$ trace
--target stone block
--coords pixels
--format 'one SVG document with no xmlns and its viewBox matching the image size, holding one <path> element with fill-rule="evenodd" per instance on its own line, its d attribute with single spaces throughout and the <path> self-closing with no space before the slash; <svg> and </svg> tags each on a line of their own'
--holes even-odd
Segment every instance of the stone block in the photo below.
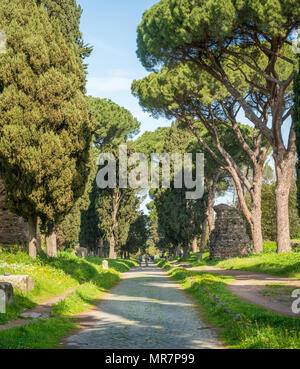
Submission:
<svg viewBox="0 0 300 369">
<path fill-rule="evenodd" d="M 106 270 L 109 269 L 108 261 L 107 260 L 103 260 L 102 263 L 103 270 L 104 269 Z"/>
<path fill-rule="evenodd" d="M 14 301 L 13 288 L 12 284 L 4 282 L 0 282 L 0 310 L 2 306 L 2 303 L 4 303 L 7 305 L 11 305 Z M 5 306 L 4 307 L 5 309 Z"/>
<path fill-rule="evenodd" d="M 8 276 L 0 275 L 0 282 L 9 283 L 13 286 L 13 288 L 23 293 L 29 292 L 33 290 L 34 286 L 34 280 L 30 277 L 27 275 L 12 275 Z"/>
</svg>

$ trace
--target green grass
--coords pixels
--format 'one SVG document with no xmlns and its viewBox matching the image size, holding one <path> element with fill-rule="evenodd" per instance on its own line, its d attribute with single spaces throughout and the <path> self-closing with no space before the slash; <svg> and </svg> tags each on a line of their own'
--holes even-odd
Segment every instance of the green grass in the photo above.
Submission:
<svg viewBox="0 0 300 369">
<path fill-rule="evenodd" d="M 265 273 L 299 279 L 300 277 L 300 250 L 295 249 L 294 251 L 281 254 L 276 254 L 276 246 L 275 242 L 264 242 L 264 251 L 262 254 L 258 254 L 245 257 L 237 257 L 224 260 L 218 259 L 210 260 L 208 252 L 204 253 L 202 261 L 196 262 L 196 254 L 190 254 L 188 258 L 182 261 L 189 262 L 192 266 L 199 266 L 212 265 L 221 268 L 235 270 L 242 270 L 261 273 Z"/>
<path fill-rule="evenodd" d="M 283 301 L 290 301 L 291 299 L 292 292 L 294 291 L 296 287 L 294 286 L 288 286 L 277 284 L 273 284 L 271 285 L 265 285 L 265 288 L 260 291 L 260 294 L 271 297 L 277 297 L 281 299 Z"/>
<path fill-rule="evenodd" d="M 95 265 L 97 266 L 101 266 L 103 260 L 107 260 L 108 262 L 109 268 L 113 269 L 121 273 L 128 271 L 131 268 L 138 265 L 136 261 L 124 259 L 119 259 L 115 260 L 109 259 L 105 259 L 89 257 L 86 260 L 90 263 Z"/>
<path fill-rule="evenodd" d="M 23 294 L 15 290 L 15 301 L 13 305 L 7 307 L 7 314 L 0 314 L 0 325 L 17 318 L 25 309 L 29 309 L 42 302 L 52 297 L 60 295 L 69 289 L 75 287 L 92 279 L 98 272 L 96 267 L 92 264 L 69 253 L 59 253 L 58 259 L 50 258 L 42 254 L 38 256 L 36 260 L 31 259 L 25 252 L 2 252 L 0 254 L 0 275 L 6 272 L 13 275 L 18 274 L 23 274 L 28 275 L 34 279 L 35 285 L 33 291 Z"/>
<path fill-rule="evenodd" d="M 7 314 L 0 314 L 0 326 L 10 321 L 18 318 L 21 313 L 52 297 L 60 295 L 70 288 L 78 287 L 74 293 L 82 296 L 82 300 L 87 299 L 86 306 L 90 306 L 90 302 L 96 294 L 100 295 L 96 287 L 100 284 L 90 284 L 91 281 L 99 279 L 99 273 L 102 269 L 101 267 L 103 259 L 95 258 L 89 258 L 85 259 L 79 258 L 73 254 L 66 252 L 58 252 L 58 258 L 49 258 L 44 254 L 40 254 L 35 261 L 29 257 L 27 253 L 14 248 L 6 248 L 4 249 L 0 247 L 0 274 L 6 273 L 15 274 L 23 274 L 28 275 L 34 279 L 35 285 L 33 291 L 23 294 L 15 290 L 14 292 L 15 298 L 14 304 L 7 307 Z M 106 277 L 107 281 L 103 281 L 104 288 L 109 288 L 116 279 L 116 273 L 126 271 L 136 264 L 132 261 L 126 260 L 109 260 L 111 277 Z M 78 303 L 78 297 L 75 297 L 72 309 L 64 309 L 76 312 L 78 310 L 82 311 L 83 307 L 74 308 L 76 300 Z M 65 310 L 61 308 L 62 313 Z"/>
<path fill-rule="evenodd" d="M 54 319 L 41 320 L 37 322 L 33 322 L 26 325 L 12 328 L 4 331 L 0 331 L 0 349 L 50 349 L 59 347 L 59 345 L 61 338 L 69 333 L 72 329 L 76 328 L 76 325 L 72 319 L 68 318 L 56 318 Z"/>
<path fill-rule="evenodd" d="M 103 271 L 101 266 L 102 264 L 102 259 L 96 258 L 86 258 L 89 262 L 94 264 L 98 271 L 98 273 L 91 281 L 80 286 L 63 300 L 61 301 L 52 308 L 52 315 L 74 315 L 84 311 L 90 308 L 95 300 L 100 298 L 103 293 L 107 291 L 117 283 L 120 279 L 120 273 L 128 271 L 132 267 L 137 265 L 137 262 L 126 260 L 108 260 L 110 270 Z"/>
<path fill-rule="evenodd" d="M 76 327 L 74 320 L 68 317 L 61 317 L 65 315 L 69 316 L 75 315 L 88 309 L 92 306 L 95 300 L 100 298 L 102 294 L 116 284 L 120 279 L 120 273 L 127 271 L 138 263 L 132 260 L 108 260 L 109 270 L 103 270 L 102 265 L 103 258 L 91 258 L 81 259 L 69 253 L 59 253 L 58 259 L 48 258 L 41 254 L 34 262 L 25 252 L 16 252 L 1 252 L 0 257 L 0 273 L 7 272 L 14 274 L 28 274 L 35 279 L 35 287 L 32 292 L 24 295 L 15 291 L 15 303 L 8 307 L 7 314 L 0 314 L 0 325 L 18 317 L 25 308 L 32 308 L 43 298 L 59 295 L 71 287 L 78 287 L 62 301 L 52 307 L 51 314 L 53 318 L 29 323 L 29 324 L 0 331 L 0 349 L 41 349 L 54 348 L 58 346 L 61 338 Z"/>
<path fill-rule="evenodd" d="M 238 349 L 300 349 L 300 319 L 287 317 L 275 314 L 255 305 L 241 300 L 226 289 L 226 285 L 233 279 L 231 277 L 212 274 L 187 271 L 181 268 L 173 268 L 166 262 L 160 261 L 158 265 L 169 271 L 170 276 L 182 284 L 183 288 L 198 302 L 206 321 L 210 324 L 221 329 L 220 336 L 222 340 L 228 347 Z"/>
</svg>

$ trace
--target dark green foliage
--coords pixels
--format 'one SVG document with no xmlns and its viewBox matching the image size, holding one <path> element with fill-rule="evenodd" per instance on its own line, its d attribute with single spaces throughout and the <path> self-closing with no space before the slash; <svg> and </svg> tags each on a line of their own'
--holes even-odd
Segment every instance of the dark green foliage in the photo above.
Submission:
<svg viewBox="0 0 300 369">
<path fill-rule="evenodd" d="M 98 238 L 98 234 L 96 240 L 90 240 L 89 237 L 93 236 L 94 232 L 89 228 L 98 226 L 93 221 L 93 217 L 89 217 L 88 224 L 81 224 L 86 218 L 82 215 L 89 210 L 91 199 L 93 196 L 94 191 L 95 179 L 97 173 L 97 169 L 96 160 L 99 152 L 95 147 L 92 152 L 90 163 L 90 171 L 83 196 L 79 198 L 73 207 L 71 211 L 65 218 L 56 228 L 56 232 L 58 240 L 58 244 L 60 249 L 64 249 L 70 247 L 72 247 L 79 242 L 80 231 L 86 232 L 84 236 L 88 238 L 83 241 L 84 244 L 93 245 L 93 249 Z M 85 238 L 81 235 L 82 241 Z"/>
<path fill-rule="evenodd" d="M 78 59 L 82 66 L 81 70 L 82 90 L 85 91 L 85 85 L 86 81 L 85 78 L 87 67 L 87 65 L 83 63 L 83 60 L 91 54 L 93 48 L 89 45 L 85 44 L 80 31 L 80 21 L 82 13 L 81 7 L 77 4 L 76 0 L 36 0 L 37 4 L 41 4 L 44 5 L 50 18 L 60 29 L 67 42 L 75 48 Z"/>
<path fill-rule="evenodd" d="M 105 238 L 110 244 L 110 248 L 115 250 L 115 252 L 119 253 L 127 241 L 130 225 L 137 219 L 137 210 L 140 204 L 137 195 L 136 190 L 129 187 L 127 188 L 119 188 L 118 186 L 115 188 L 98 189 L 98 193 L 95 205 L 98 216 L 99 228 L 103 233 Z M 112 148 L 108 151 L 113 154 L 116 159 L 117 165 L 117 178 L 119 175 L 119 148 Z M 132 142 L 129 142 L 127 148 L 127 154 L 130 155 L 134 152 L 134 148 Z"/>
<path fill-rule="evenodd" d="M 160 154 L 162 153 L 164 148 L 165 138 L 169 131 L 169 127 L 159 127 L 158 129 L 153 132 L 149 131 L 147 131 L 140 137 L 135 141 L 135 148 L 136 152 L 142 153 L 150 157 L 150 155 L 156 153 Z"/>
<path fill-rule="evenodd" d="M 203 221 L 206 217 L 207 203 L 207 195 L 198 200 L 186 200 L 186 188 L 180 189 L 170 188 L 172 189 L 158 190 L 151 191 L 151 196 L 154 200 L 158 218 L 159 227 L 165 238 L 164 243 L 168 242 L 175 247 L 181 246 L 184 249 L 188 249 L 190 244 L 193 239 L 201 234 Z"/>
<path fill-rule="evenodd" d="M 0 84 L 1 88 L 0 111 L 1 118 L 0 127 L 0 170 L 6 189 L 9 208 L 26 219 L 40 217 L 43 223 L 56 223 L 62 220 L 71 210 L 75 201 L 83 194 L 89 170 L 88 166 L 90 153 L 91 133 L 86 101 L 82 93 L 81 68 L 77 55 L 67 42 L 59 27 L 50 19 L 44 7 L 37 7 L 36 2 L 32 0 L 26 2 L 18 0 L 6 1 L 0 3 L 0 28 L 7 33 L 7 52 L 0 55 Z"/>
<path fill-rule="evenodd" d="M 107 243 L 114 242 L 116 251 L 120 252 L 126 243 L 130 226 L 137 216 L 136 211 L 139 201 L 136 195 L 136 191 L 130 188 L 124 189 L 106 189 L 100 190 L 97 185 L 95 180 L 90 195 L 88 209 L 81 213 L 80 244 L 84 247 L 95 250 L 98 246 L 100 237 L 104 239 Z M 93 124 L 94 142 L 99 152 L 112 152 L 117 160 L 119 153 L 118 145 L 126 143 L 128 139 L 138 133 L 140 124 L 132 115 L 129 111 L 121 107 L 109 100 L 90 97 L 88 97 L 90 111 Z M 133 144 L 129 143 L 128 154 L 133 152 Z"/>
<path fill-rule="evenodd" d="M 121 107 L 110 100 L 90 97 L 88 97 L 90 111 L 92 115 L 95 143 L 99 148 L 105 146 L 116 146 L 127 141 L 127 139 L 139 133 L 140 124 L 127 109 Z"/>
<path fill-rule="evenodd" d="M 148 221 L 147 216 L 140 212 L 137 218 L 134 223 L 131 224 L 130 227 L 128 236 L 126 244 L 123 250 L 131 254 L 136 254 L 140 249 L 144 253 L 146 248 L 146 243 L 148 239 L 149 235 L 148 227 Z"/>
<path fill-rule="evenodd" d="M 92 190 L 89 194 L 89 208 L 85 211 L 81 212 L 81 217 L 79 237 L 79 242 L 81 246 L 93 250 L 95 250 L 98 245 L 98 241 L 102 234 L 99 228 L 99 221 L 98 214 L 96 208 L 97 199 L 99 194 L 99 190 L 94 179 L 93 183 Z"/>
<path fill-rule="evenodd" d="M 70 214 L 59 227 L 60 243 L 66 246 L 79 242 L 81 246 L 90 249 L 96 250 L 99 244 L 99 238 L 105 236 L 104 232 L 101 228 L 101 223 L 106 221 L 99 219 L 99 214 L 97 210 L 99 205 L 99 196 L 104 197 L 104 191 L 98 190 L 95 179 L 98 169 L 96 162 L 97 156 L 102 152 L 106 152 L 110 151 L 112 147 L 117 147 L 118 144 L 124 143 L 130 137 L 138 132 L 140 124 L 131 114 L 129 111 L 121 107 L 109 100 L 97 98 L 87 97 L 93 128 L 93 138 L 95 146 L 94 153 L 90 159 L 91 172 L 89 176 L 84 195 L 78 201 L 75 205 Z M 121 240 L 126 235 L 129 225 L 127 224 L 122 228 L 119 229 L 125 232 L 119 235 Z M 108 208 L 106 216 L 110 220 L 111 214 Z"/>
</svg>

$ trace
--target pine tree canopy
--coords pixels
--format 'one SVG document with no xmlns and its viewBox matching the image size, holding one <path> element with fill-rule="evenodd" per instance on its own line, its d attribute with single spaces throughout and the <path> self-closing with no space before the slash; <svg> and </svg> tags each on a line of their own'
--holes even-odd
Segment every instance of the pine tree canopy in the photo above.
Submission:
<svg viewBox="0 0 300 369">
<path fill-rule="evenodd" d="M 128 110 L 118 105 L 110 100 L 91 97 L 88 97 L 90 110 L 92 114 L 95 142 L 100 147 L 104 146 L 109 146 L 113 147 L 125 142 L 130 138 L 139 133 L 140 123 L 132 115 Z"/>
</svg>

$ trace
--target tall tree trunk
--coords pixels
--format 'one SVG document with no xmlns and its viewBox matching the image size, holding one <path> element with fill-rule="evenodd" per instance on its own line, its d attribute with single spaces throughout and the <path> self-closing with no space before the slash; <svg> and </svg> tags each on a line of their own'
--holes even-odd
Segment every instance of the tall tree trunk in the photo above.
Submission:
<svg viewBox="0 0 300 369">
<path fill-rule="evenodd" d="M 253 243 L 253 253 L 259 253 L 263 252 L 263 241 L 261 221 L 262 217 L 261 202 L 262 180 L 262 166 L 254 166 L 253 185 L 253 189 L 251 195 L 251 207 L 252 219 L 253 229 L 252 233 Z"/>
<path fill-rule="evenodd" d="M 202 225 L 202 229 L 200 245 L 200 252 L 204 252 L 206 247 L 207 230 L 208 223 L 208 219 L 206 218 L 203 223 Z"/>
<path fill-rule="evenodd" d="M 210 184 L 206 187 L 208 187 L 208 209 L 207 218 L 209 230 L 209 234 L 213 231 L 215 226 L 214 211 L 214 205 L 217 187 L 217 186 L 220 176 L 221 173 L 216 173 L 213 178 L 212 184 Z"/>
<path fill-rule="evenodd" d="M 40 220 L 38 217 L 36 224 L 36 230 L 37 246 L 37 252 L 42 252 L 42 238 L 40 230 Z"/>
<path fill-rule="evenodd" d="M 109 254 L 109 258 L 112 259 L 116 259 L 115 246 L 115 238 L 113 232 L 112 232 L 110 237 L 109 246 L 110 244 Z"/>
<path fill-rule="evenodd" d="M 99 242 L 99 257 L 102 258 L 103 258 L 103 246 L 104 242 L 102 237 L 100 237 Z"/>
<path fill-rule="evenodd" d="M 213 206 L 210 205 L 208 209 L 208 213 L 207 220 L 208 224 L 209 234 L 214 230 L 215 226 L 214 211 Z"/>
<path fill-rule="evenodd" d="M 57 239 L 55 230 L 54 226 L 51 226 L 49 229 L 48 233 L 46 236 L 46 252 L 49 257 L 52 257 L 57 258 Z"/>
<path fill-rule="evenodd" d="M 192 247 L 193 253 L 197 253 L 198 251 L 198 237 L 194 237 L 192 244 Z"/>
<path fill-rule="evenodd" d="M 117 257 L 115 251 L 115 246 L 116 244 L 115 239 L 114 230 L 117 224 L 117 216 L 120 203 L 120 198 L 119 193 L 113 192 L 112 199 L 113 202 L 112 207 L 112 226 L 110 232 L 110 238 L 109 243 L 110 247 L 109 252 L 109 258 L 114 259 L 118 258 Z"/>
<path fill-rule="evenodd" d="M 277 233 L 277 252 L 280 253 L 287 252 L 291 251 L 290 233 L 289 212 L 289 206 L 288 206 L 290 191 L 292 177 L 295 161 L 295 156 L 294 152 L 286 152 L 283 159 L 278 155 L 274 155 L 276 175 L 277 175 L 277 185 L 275 194 L 276 198 L 276 211 Z"/>
<path fill-rule="evenodd" d="M 37 243 L 36 234 L 37 224 L 37 220 L 36 218 L 32 218 L 28 220 L 29 228 L 29 233 L 28 248 L 29 256 L 33 258 L 34 259 L 36 259 L 37 253 Z"/>
<path fill-rule="evenodd" d="M 186 259 L 188 257 L 189 253 L 189 246 L 184 246 L 183 249 L 183 258 Z"/>
<path fill-rule="evenodd" d="M 243 213 L 249 225 L 251 230 L 251 234 L 253 242 L 253 245 L 254 249 L 259 249 L 255 242 L 256 242 L 255 232 L 254 228 L 253 219 L 252 215 L 247 205 L 244 194 L 242 185 L 239 178 L 235 171 L 230 171 L 230 173 L 235 184 L 236 189 L 239 202 L 241 210 Z"/>
</svg>

